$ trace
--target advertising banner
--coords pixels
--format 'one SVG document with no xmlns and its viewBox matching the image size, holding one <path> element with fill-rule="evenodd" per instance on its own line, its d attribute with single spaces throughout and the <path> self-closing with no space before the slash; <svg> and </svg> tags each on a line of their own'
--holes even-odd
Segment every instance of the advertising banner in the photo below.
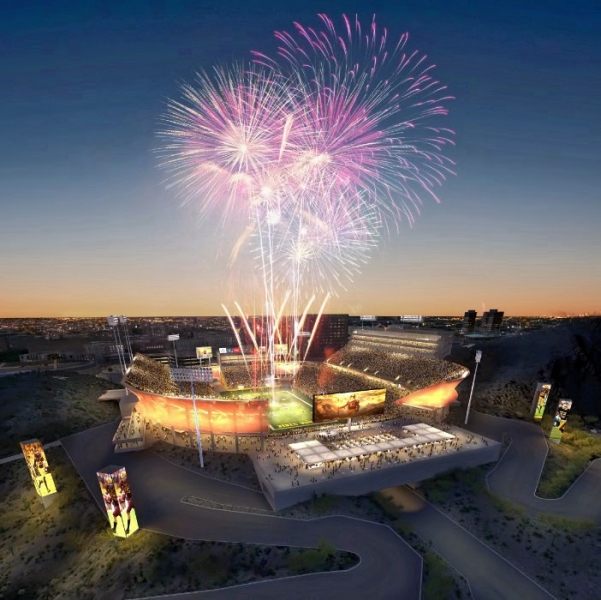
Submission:
<svg viewBox="0 0 601 600">
<path fill-rule="evenodd" d="M 386 389 L 375 389 L 354 392 L 320 395 L 314 395 L 313 412 L 313 422 L 331 421 L 335 420 L 371 416 L 384 413 L 386 394 Z"/>
<path fill-rule="evenodd" d="M 125 468 L 123 467 L 111 465 L 97 472 L 97 476 L 109 522 L 113 534 L 117 537 L 128 537 L 138 529 L 138 524 L 131 491 Z"/>
<path fill-rule="evenodd" d="M 39 496 L 43 497 L 51 495 L 57 492 L 55 484 L 47 462 L 44 450 L 40 441 L 36 439 L 21 442 L 20 445 L 37 492 Z"/>
<path fill-rule="evenodd" d="M 560 399 L 556 414 L 554 418 L 553 425 L 550 435 L 550 439 L 556 443 L 559 444 L 561 440 L 573 402 L 572 400 Z"/>
<path fill-rule="evenodd" d="M 546 406 L 549 396 L 551 388 L 551 384 L 545 383 L 538 383 L 534 396 L 532 408 L 533 416 L 535 421 L 539 421 L 542 419 Z"/>
<path fill-rule="evenodd" d="M 196 347 L 196 358 L 199 359 L 208 358 L 212 358 L 212 347 Z"/>
<path fill-rule="evenodd" d="M 200 430 L 204 433 L 224 434 L 229 433 L 250 434 L 269 433 L 269 403 L 268 399 L 238 400 L 216 400 L 201 398 L 196 398 L 196 404 Z M 170 429 L 192 432 L 196 431 L 192 399 L 169 397 L 137 391 L 135 393 L 139 400 L 135 408 L 149 423 L 155 423 Z"/>
</svg>

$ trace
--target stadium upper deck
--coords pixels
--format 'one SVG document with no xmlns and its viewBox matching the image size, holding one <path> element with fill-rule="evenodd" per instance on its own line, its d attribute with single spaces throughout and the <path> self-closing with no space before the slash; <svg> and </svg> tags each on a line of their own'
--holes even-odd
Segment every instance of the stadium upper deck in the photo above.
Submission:
<svg viewBox="0 0 601 600">
<path fill-rule="evenodd" d="M 414 354 L 441 359 L 450 354 L 452 345 L 452 336 L 445 332 L 436 332 L 419 330 L 391 329 L 386 330 L 378 329 L 357 329 L 352 331 L 350 340 L 345 348 L 355 350 L 372 350 L 408 354 Z"/>
<path fill-rule="evenodd" d="M 336 353 L 328 359 L 328 364 L 342 367 L 348 370 L 383 379 L 413 392 L 444 382 L 462 379 L 470 372 L 464 367 L 451 362 L 429 357 L 382 350 L 364 349 L 351 344 Z"/>
</svg>

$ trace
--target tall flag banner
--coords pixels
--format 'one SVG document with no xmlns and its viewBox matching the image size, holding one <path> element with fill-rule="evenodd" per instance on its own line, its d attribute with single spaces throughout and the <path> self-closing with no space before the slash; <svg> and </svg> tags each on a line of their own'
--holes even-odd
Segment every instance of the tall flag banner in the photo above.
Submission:
<svg viewBox="0 0 601 600">
<path fill-rule="evenodd" d="M 535 421 L 541 421 L 544 413 L 551 389 L 551 384 L 538 382 L 534 396 L 532 408 L 533 417 Z"/>
<path fill-rule="evenodd" d="M 20 443 L 21 448 L 38 495 L 43 498 L 51 495 L 57 492 L 56 488 L 41 442 L 36 439 L 31 439 Z"/>
<path fill-rule="evenodd" d="M 125 467 L 110 465 L 97 472 L 97 476 L 111 529 L 115 537 L 128 537 L 139 529 L 130 486 Z"/>
<path fill-rule="evenodd" d="M 554 418 L 553 425 L 550 435 L 550 440 L 558 444 L 560 443 L 573 402 L 572 400 L 560 399 L 556 414 Z"/>
</svg>

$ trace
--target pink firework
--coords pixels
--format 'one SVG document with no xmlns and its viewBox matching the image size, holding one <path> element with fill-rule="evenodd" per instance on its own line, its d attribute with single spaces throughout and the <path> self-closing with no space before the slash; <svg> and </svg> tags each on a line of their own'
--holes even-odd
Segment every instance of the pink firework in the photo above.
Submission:
<svg viewBox="0 0 601 600">
<path fill-rule="evenodd" d="M 454 134 L 438 124 L 447 114 L 446 103 L 451 99 L 446 90 L 433 76 L 433 67 L 422 54 L 409 51 L 407 33 L 390 45 L 386 29 L 379 30 L 374 19 L 365 30 L 358 20 L 344 17 L 339 31 L 329 17 L 320 14 L 320 27 L 315 29 L 296 24 L 296 31 L 275 33 L 280 45 L 276 58 L 255 52 L 251 67 L 220 68 L 199 75 L 196 84 L 183 86 L 181 99 L 170 103 L 165 119 L 163 163 L 172 172 L 185 201 L 198 201 L 201 213 L 218 210 L 225 222 L 235 217 L 246 220 L 245 234 L 234 243 L 235 254 L 249 247 L 258 253 L 267 304 L 275 310 L 277 295 L 291 289 L 296 307 L 302 294 L 309 296 L 317 290 L 333 292 L 356 274 L 368 257 L 382 227 L 397 226 L 403 218 L 412 223 L 425 195 L 437 200 L 436 189 L 451 171 L 452 162 L 443 154 Z"/>
<path fill-rule="evenodd" d="M 283 77 L 291 85 L 298 105 L 288 145 L 298 153 L 298 170 L 314 183 L 320 180 L 339 182 L 341 186 L 349 185 L 366 193 L 383 216 L 413 220 L 424 194 L 438 200 L 434 189 L 443 183 L 453 164 L 443 153 L 444 147 L 452 143 L 453 131 L 432 124 L 447 114 L 446 103 L 451 99 L 446 88 L 431 76 L 434 66 L 427 63 L 427 56 L 406 50 L 409 35 L 405 34 L 395 43 L 389 44 L 387 30 L 378 30 L 374 19 L 365 31 L 358 19 L 351 20 L 344 15 L 341 31 L 337 30 L 332 20 L 325 15 L 320 15 L 322 28 L 307 28 L 297 23 L 295 33 L 277 32 L 275 37 L 281 42 L 277 60 L 255 52 L 255 61 Z"/>
</svg>

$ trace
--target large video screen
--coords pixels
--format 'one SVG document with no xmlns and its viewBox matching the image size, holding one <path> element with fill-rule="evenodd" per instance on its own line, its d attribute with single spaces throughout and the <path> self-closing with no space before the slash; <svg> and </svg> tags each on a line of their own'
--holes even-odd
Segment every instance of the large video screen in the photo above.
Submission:
<svg viewBox="0 0 601 600">
<path fill-rule="evenodd" d="M 97 476 L 109 522 L 113 535 L 120 537 L 127 537 L 133 533 L 139 528 L 137 518 L 130 486 L 125 467 L 109 466 L 97 472 Z"/>
<path fill-rule="evenodd" d="M 196 347 L 196 358 L 199 359 L 208 358 L 212 358 L 212 347 Z"/>
<path fill-rule="evenodd" d="M 44 450 L 40 441 L 35 439 L 19 443 L 21 448 L 37 492 L 41 497 L 48 496 L 57 492 L 55 484 L 47 462 Z"/>
<path fill-rule="evenodd" d="M 237 433 L 242 434 L 269 433 L 269 399 L 237 400 L 217 400 L 198 398 L 196 402 L 200 430 L 204 433 L 212 432 L 216 434 Z M 139 400 L 135 409 L 148 421 L 181 431 L 196 431 L 192 399 L 169 397 L 146 393 L 136 390 L 135 393 Z"/>
<path fill-rule="evenodd" d="M 534 420 L 538 421 L 542 420 L 545 409 L 549 396 L 551 388 L 551 384 L 543 383 L 538 383 L 534 397 L 533 404 Z"/>
<path fill-rule="evenodd" d="M 313 406 L 313 418 L 314 422 L 319 422 L 378 415 L 384 413 L 386 394 L 386 389 L 376 389 L 354 392 L 341 393 L 333 394 L 315 395 Z"/>
</svg>

